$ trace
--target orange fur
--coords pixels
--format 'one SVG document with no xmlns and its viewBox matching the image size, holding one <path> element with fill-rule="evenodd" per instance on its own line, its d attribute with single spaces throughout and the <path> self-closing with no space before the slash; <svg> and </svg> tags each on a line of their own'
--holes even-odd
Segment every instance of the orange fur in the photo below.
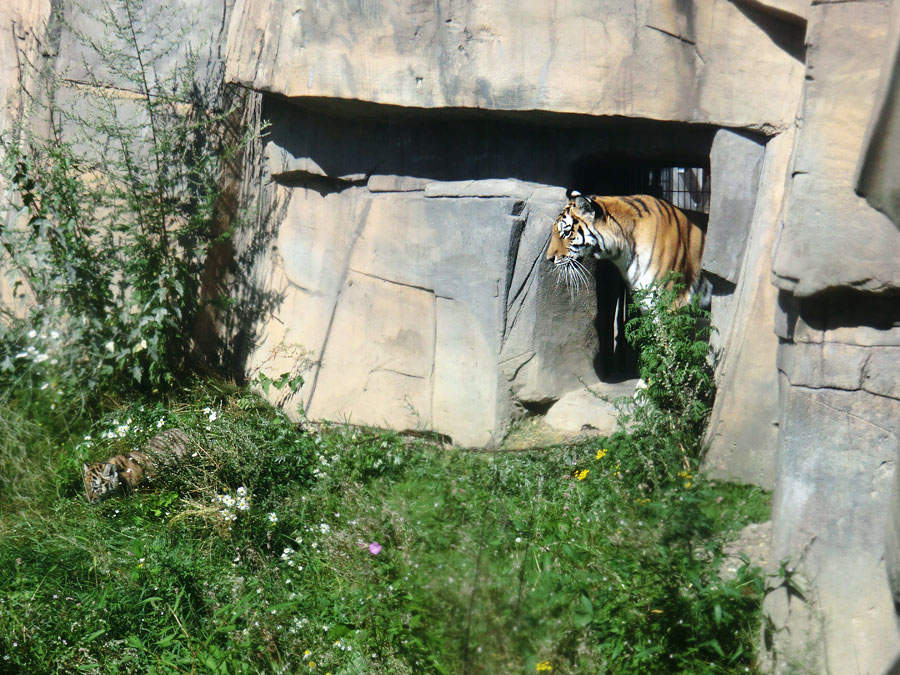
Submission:
<svg viewBox="0 0 900 675">
<path fill-rule="evenodd" d="M 83 475 L 86 497 L 90 503 L 96 503 L 113 495 L 133 491 L 156 474 L 156 467 L 160 466 L 164 471 L 170 462 L 179 460 L 186 456 L 191 440 L 181 429 L 170 429 L 160 433 L 148 440 L 143 447 L 145 451 L 134 451 L 127 454 L 117 455 L 102 462 L 83 465 Z"/>
<path fill-rule="evenodd" d="M 110 458 L 103 462 L 83 466 L 85 490 L 88 501 L 92 503 L 96 503 L 119 492 L 129 492 L 135 489 L 147 478 L 153 476 L 153 468 L 144 452 L 135 451 L 124 455 L 118 455 Z"/>
<path fill-rule="evenodd" d="M 599 259 L 608 259 L 616 266 L 630 290 L 649 288 L 654 283 L 659 283 L 671 272 L 679 273 L 686 289 L 678 297 L 678 304 L 685 304 L 695 295 L 707 307 L 712 286 L 701 274 L 701 261 L 705 240 L 705 231 L 690 220 L 684 212 L 665 201 L 648 195 L 638 195 L 622 197 L 585 196 L 573 191 L 568 203 L 554 223 L 546 257 L 554 262 L 568 285 L 576 287 L 586 280 L 587 271 L 579 261 L 590 255 Z"/>
</svg>

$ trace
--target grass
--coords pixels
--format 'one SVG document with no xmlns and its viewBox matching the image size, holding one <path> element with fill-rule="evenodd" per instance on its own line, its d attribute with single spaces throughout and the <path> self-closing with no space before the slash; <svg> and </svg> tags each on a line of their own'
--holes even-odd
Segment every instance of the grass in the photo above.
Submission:
<svg viewBox="0 0 900 675">
<path fill-rule="evenodd" d="M 469 452 L 383 431 L 336 426 L 301 429 L 250 392 L 213 381 L 196 381 L 169 398 L 105 402 L 100 413 L 55 410 L 54 422 L 31 419 L 9 399 L 0 406 L 0 518 L 0 672 L 193 673 L 568 673 L 753 672 L 762 588 L 760 570 L 745 566 L 734 581 L 723 581 L 716 575 L 724 544 L 743 525 L 768 519 L 769 496 L 758 488 L 712 482 L 686 473 L 650 491 L 630 472 L 628 436 L 512 453 Z M 81 497 L 80 465 L 137 447 L 160 428 L 184 428 L 191 438 L 191 456 L 163 472 L 148 489 L 92 507 Z M 235 496 L 245 487 L 250 509 L 228 511 L 235 519 L 225 519 L 219 495 Z"/>
</svg>

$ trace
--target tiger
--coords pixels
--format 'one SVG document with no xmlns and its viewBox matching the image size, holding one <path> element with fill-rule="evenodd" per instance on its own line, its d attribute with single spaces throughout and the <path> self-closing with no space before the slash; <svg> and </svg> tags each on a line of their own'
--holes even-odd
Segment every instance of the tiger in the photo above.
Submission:
<svg viewBox="0 0 900 675">
<path fill-rule="evenodd" d="M 696 298 L 702 308 L 709 309 L 712 293 L 712 285 L 701 272 L 701 262 L 705 241 L 705 232 L 677 208 L 664 200 L 649 195 L 619 196 L 583 196 L 579 191 L 569 191 L 568 202 L 554 223 L 546 253 L 546 260 L 552 260 L 559 276 L 570 289 L 586 285 L 589 273 L 581 261 L 590 254 L 600 260 L 609 260 L 615 265 L 630 291 L 649 289 L 673 272 L 680 276 L 685 286 L 675 299 L 676 306 L 683 306 Z"/>
<path fill-rule="evenodd" d="M 134 450 L 130 453 L 117 455 L 91 465 L 83 464 L 83 477 L 86 497 L 89 503 L 95 504 L 114 495 L 130 493 L 153 478 L 157 472 L 157 464 L 166 464 L 166 456 L 179 459 L 185 456 L 190 438 L 180 429 L 169 429 L 151 438 L 144 447 L 144 451 Z"/>
</svg>

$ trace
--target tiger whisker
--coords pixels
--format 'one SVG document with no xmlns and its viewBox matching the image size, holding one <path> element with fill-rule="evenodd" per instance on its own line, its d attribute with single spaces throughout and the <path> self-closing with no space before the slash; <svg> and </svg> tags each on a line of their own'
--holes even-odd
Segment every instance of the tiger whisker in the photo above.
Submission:
<svg viewBox="0 0 900 675">
<path fill-rule="evenodd" d="M 573 264 L 570 269 L 573 289 L 577 291 L 582 285 L 582 281 L 581 273 L 577 266 Z"/>
<path fill-rule="evenodd" d="M 589 285 L 589 280 L 592 275 L 584 265 L 583 263 L 576 259 L 572 259 L 573 265 L 579 277 L 582 284 L 586 287 Z"/>
</svg>

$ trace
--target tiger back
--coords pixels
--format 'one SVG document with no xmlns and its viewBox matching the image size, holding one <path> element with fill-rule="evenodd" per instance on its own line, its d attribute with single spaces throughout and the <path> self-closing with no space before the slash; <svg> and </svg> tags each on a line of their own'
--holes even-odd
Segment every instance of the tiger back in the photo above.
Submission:
<svg viewBox="0 0 900 675">
<path fill-rule="evenodd" d="M 581 261 L 589 256 L 612 261 L 630 290 L 648 289 L 674 272 L 683 280 L 685 288 L 676 299 L 676 304 L 684 305 L 696 297 L 702 307 L 709 308 L 712 291 L 711 283 L 701 274 L 701 262 L 705 241 L 705 232 L 682 211 L 664 200 L 647 195 L 612 197 L 591 195 L 586 197 L 574 190 L 569 196 L 569 201 L 554 223 L 545 258 L 553 261 L 558 274 L 568 287 L 576 287 L 586 284 L 589 273 Z"/>
<path fill-rule="evenodd" d="M 86 496 L 88 501 L 93 504 L 117 494 L 126 494 L 136 489 L 154 477 L 158 467 L 169 465 L 174 460 L 180 460 L 187 452 L 189 437 L 179 429 L 169 429 L 151 438 L 145 445 L 143 451 L 136 451 L 111 457 L 105 461 L 83 465 L 83 476 Z"/>
</svg>

